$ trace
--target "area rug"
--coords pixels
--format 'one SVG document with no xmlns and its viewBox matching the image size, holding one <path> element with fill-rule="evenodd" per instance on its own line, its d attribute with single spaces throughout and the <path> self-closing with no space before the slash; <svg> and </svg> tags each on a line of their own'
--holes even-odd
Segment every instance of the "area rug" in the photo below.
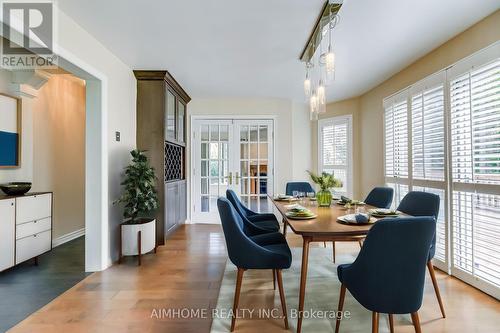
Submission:
<svg viewBox="0 0 500 333">
<path fill-rule="evenodd" d="M 337 266 L 332 261 L 332 248 L 310 247 L 309 265 L 304 309 L 308 312 L 303 320 L 302 332 L 333 332 L 335 327 L 335 312 L 337 308 L 339 298 L 340 284 L 336 275 Z M 278 324 L 270 327 L 279 330 L 279 325 L 284 329 L 283 320 L 269 319 L 274 314 L 281 314 L 279 292 L 273 290 L 272 277 L 271 271 L 252 271 L 248 270 L 244 274 L 240 303 L 240 308 L 248 307 L 248 311 L 242 310 L 240 314 L 246 316 L 242 320 L 247 329 L 242 331 L 248 331 L 252 324 L 250 320 L 274 320 Z M 229 312 L 232 308 L 236 277 L 236 267 L 228 260 L 221 286 L 211 330 L 212 333 L 229 332 L 231 320 Z M 291 268 L 283 271 L 283 282 L 289 319 L 290 331 L 296 332 L 300 274 L 302 248 L 292 248 L 293 259 Z M 343 310 L 349 312 L 349 317 L 341 321 L 341 332 L 371 332 L 371 312 L 363 308 L 347 291 Z M 389 332 L 387 315 L 380 314 L 379 332 Z M 337 263 L 349 263 L 355 260 L 354 255 L 343 254 L 337 254 Z M 271 313 L 266 310 L 257 309 L 250 314 L 251 309 L 255 307 L 276 309 Z M 241 331 L 239 325 L 240 319 L 236 319 L 236 332 Z"/>
</svg>

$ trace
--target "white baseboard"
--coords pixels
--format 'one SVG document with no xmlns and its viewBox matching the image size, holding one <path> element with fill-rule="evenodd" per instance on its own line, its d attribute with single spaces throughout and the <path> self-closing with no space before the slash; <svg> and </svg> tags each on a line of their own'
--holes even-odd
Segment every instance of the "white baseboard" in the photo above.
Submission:
<svg viewBox="0 0 500 333">
<path fill-rule="evenodd" d="M 82 228 L 53 239 L 52 242 L 52 247 L 56 247 L 70 241 L 82 236 L 85 235 L 85 228 Z"/>
</svg>

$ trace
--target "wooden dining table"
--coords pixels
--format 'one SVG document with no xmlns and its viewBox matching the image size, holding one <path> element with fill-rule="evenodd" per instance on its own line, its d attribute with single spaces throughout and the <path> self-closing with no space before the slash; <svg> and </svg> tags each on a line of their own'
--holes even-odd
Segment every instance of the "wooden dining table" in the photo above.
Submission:
<svg viewBox="0 0 500 333">
<path fill-rule="evenodd" d="M 286 206 L 296 202 L 280 201 L 270 198 L 282 216 L 284 225 L 284 235 L 289 225 L 293 232 L 303 237 L 303 245 L 299 297 L 297 332 L 301 332 L 305 295 L 308 266 L 309 247 L 311 242 L 344 241 L 359 241 L 366 235 L 374 224 L 352 225 L 338 222 L 338 217 L 345 215 L 349 213 L 353 213 L 353 209 L 348 210 L 334 201 L 330 207 L 318 207 L 316 202 L 304 199 L 305 203 L 301 205 L 312 211 L 317 217 L 312 219 L 302 220 L 292 219 L 286 216 L 288 210 Z M 370 209 L 377 208 L 369 205 L 363 205 L 366 211 Z"/>
</svg>

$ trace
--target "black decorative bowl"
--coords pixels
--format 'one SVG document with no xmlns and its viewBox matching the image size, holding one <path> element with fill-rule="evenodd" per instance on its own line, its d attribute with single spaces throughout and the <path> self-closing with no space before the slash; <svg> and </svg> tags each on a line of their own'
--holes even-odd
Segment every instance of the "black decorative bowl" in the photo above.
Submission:
<svg viewBox="0 0 500 333">
<path fill-rule="evenodd" d="M 32 182 L 10 182 L 12 183 L 0 184 L 0 188 L 5 194 L 10 195 L 22 195 L 26 193 L 30 190 L 32 186 Z"/>
</svg>

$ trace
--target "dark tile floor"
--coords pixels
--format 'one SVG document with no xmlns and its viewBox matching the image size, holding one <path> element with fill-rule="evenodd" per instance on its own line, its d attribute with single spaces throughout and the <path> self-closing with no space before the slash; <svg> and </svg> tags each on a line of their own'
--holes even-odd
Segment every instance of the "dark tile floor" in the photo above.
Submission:
<svg viewBox="0 0 500 333">
<path fill-rule="evenodd" d="M 86 277 L 89 273 L 84 272 L 85 261 L 84 256 L 84 236 L 59 246 L 39 257 L 39 265 L 35 267 L 33 259 L 0 273 L 0 332 L 4 332 L 18 323 L 32 313 L 39 309 Z"/>
</svg>

